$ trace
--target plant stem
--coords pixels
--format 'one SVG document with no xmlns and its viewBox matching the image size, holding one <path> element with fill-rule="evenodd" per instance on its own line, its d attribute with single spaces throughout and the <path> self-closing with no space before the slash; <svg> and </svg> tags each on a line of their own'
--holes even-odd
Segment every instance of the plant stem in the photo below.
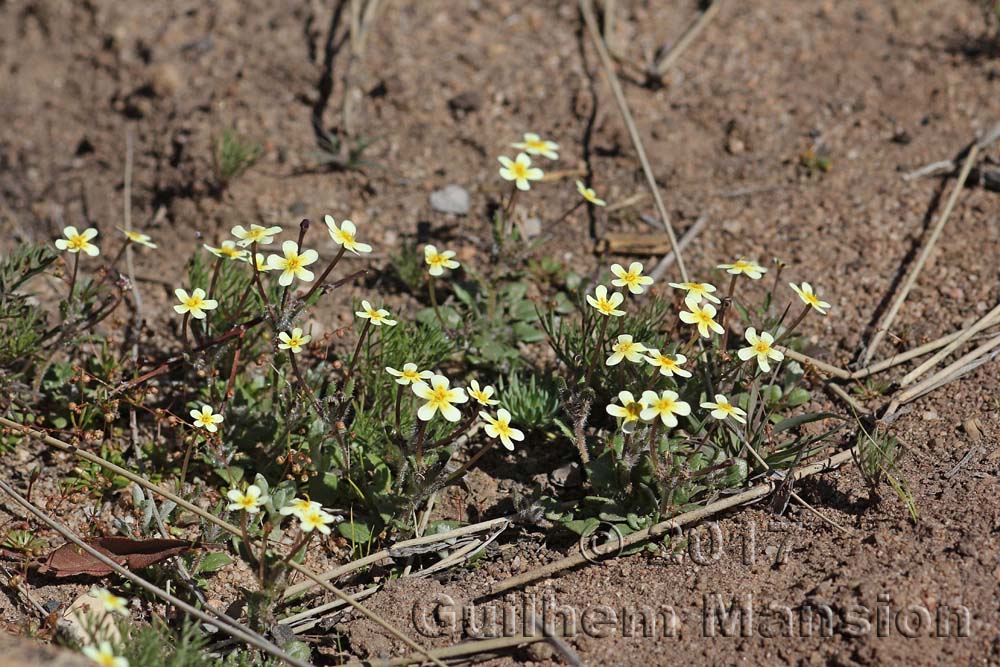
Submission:
<svg viewBox="0 0 1000 667">
<path fill-rule="evenodd" d="M 659 461 L 658 463 L 659 454 L 657 444 L 657 437 L 659 433 L 660 420 L 658 419 L 653 422 L 650 430 L 649 447 L 649 453 L 653 467 L 655 473 L 659 473 Z"/>
<path fill-rule="evenodd" d="M 79 260 L 79 252 L 74 253 L 74 261 L 72 274 L 71 274 L 69 295 L 67 302 L 67 316 L 71 313 L 71 309 L 73 301 L 78 272 Z"/>
<path fill-rule="evenodd" d="M 347 372 L 346 379 L 350 380 L 357 361 L 359 357 L 361 348 L 364 341 L 369 332 L 372 323 L 371 319 L 366 319 L 365 325 L 362 331 L 356 346 L 350 363 Z"/>
<path fill-rule="evenodd" d="M 589 386 L 590 380 L 594 369 L 599 361 L 602 352 L 604 339 L 608 323 L 610 316 L 604 316 L 601 325 L 597 342 L 592 359 L 588 367 L 585 379 L 585 385 Z"/>
<path fill-rule="evenodd" d="M 425 437 L 427 425 L 428 422 L 420 420 L 420 422 L 417 433 L 415 437 L 415 446 L 416 462 L 418 466 L 422 465 L 423 442 Z"/>
<path fill-rule="evenodd" d="M 286 565 L 293 559 L 297 552 L 305 548 L 316 532 L 315 529 L 308 532 L 303 532 L 302 535 L 296 544 L 291 548 L 286 556 L 282 559 L 282 563 Z"/>
<path fill-rule="evenodd" d="M 444 484 L 446 486 L 459 479 L 480 459 L 493 447 L 496 441 L 495 439 L 491 439 L 467 461 L 448 477 Z"/>
<path fill-rule="evenodd" d="M 319 289 L 324 281 L 332 270 L 345 254 L 346 248 L 345 246 L 341 246 L 336 256 L 331 261 L 321 275 L 315 282 L 313 286 L 302 299 L 303 302 L 307 302 L 312 295 Z"/>
<path fill-rule="evenodd" d="M 186 354 L 190 354 L 191 351 L 188 337 L 187 332 L 188 325 L 190 317 L 190 313 L 186 312 L 182 318 L 182 322 L 181 333 L 183 345 Z"/>
<path fill-rule="evenodd" d="M 435 283 L 435 279 L 433 275 L 429 275 L 428 286 L 429 298 L 436 317 L 443 331 L 447 328 L 444 320 L 439 309 L 439 307 L 436 295 Z"/>
<path fill-rule="evenodd" d="M 796 319 L 791 323 L 779 337 L 775 340 L 773 344 L 777 344 L 787 338 L 804 319 L 808 314 L 812 307 L 807 304 L 805 304 L 803 309 Z"/>
<path fill-rule="evenodd" d="M 395 404 L 394 408 L 395 430 L 397 438 L 401 436 L 401 405 L 403 386 L 397 383 L 396 390 Z"/>
</svg>

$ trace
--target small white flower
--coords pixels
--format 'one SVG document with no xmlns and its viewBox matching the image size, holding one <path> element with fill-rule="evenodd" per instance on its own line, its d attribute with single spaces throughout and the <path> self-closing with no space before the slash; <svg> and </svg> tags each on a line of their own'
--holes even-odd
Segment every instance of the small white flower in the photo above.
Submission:
<svg viewBox="0 0 1000 667">
<path fill-rule="evenodd" d="M 685 356 L 681 354 L 673 356 L 661 353 L 658 349 L 649 349 L 644 359 L 652 365 L 658 367 L 661 375 L 668 376 L 691 377 L 692 373 L 680 367 L 688 360 Z"/>
<path fill-rule="evenodd" d="M 728 399 L 722 394 L 715 394 L 715 402 L 704 402 L 700 404 L 702 408 L 711 410 L 711 416 L 716 419 L 721 421 L 730 418 L 740 423 L 746 424 L 746 412 L 730 403 Z"/>
<path fill-rule="evenodd" d="M 207 316 L 204 311 L 216 309 L 219 303 L 213 299 L 206 299 L 206 292 L 200 288 L 195 288 L 190 295 L 186 290 L 179 288 L 175 290 L 175 295 L 181 303 L 173 307 L 176 313 L 183 314 L 190 313 L 191 317 L 198 319 L 203 319 Z"/>
<path fill-rule="evenodd" d="M 715 268 L 724 269 L 728 273 L 734 275 L 745 275 L 754 280 L 760 279 L 767 269 L 751 261 L 741 258 L 731 264 L 721 264 Z"/>
<path fill-rule="evenodd" d="M 678 423 L 676 415 L 685 416 L 690 414 L 691 409 L 688 403 L 680 400 L 676 392 L 669 390 L 664 391 L 660 394 L 650 390 L 645 390 L 642 396 L 642 402 L 645 406 L 641 412 L 641 418 L 646 421 L 651 421 L 659 417 L 664 425 L 670 428 L 676 427 Z"/>
<path fill-rule="evenodd" d="M 717 304 L 721 301 L 711 293 L 716 292 L 716 287 L 708 283 L 685 282 L 683 283 L 667 283 L 672 288 L 686 290 L 685 303 L 699 304 L 703 300 L 707 300 Z"/>
<path fill-rule="evenodd" d="M 360 318 L 367 319 L 375 326 L 395 326 L 397 321 L 389 318 L 390 312 L 384 309 L 374 309 L 366 299 L 361 302 L 362 310 L 355 313 Z"/>
<path fill-rule="evenodd" d="M 646 407 L 641 401 L 636 401 L 632 393 L 628 391 L 621 391 L 618 395 L 619 405 L 613 403 L 606 406 L 607 413 L 622 420 L 622 430 L 627 433 L 633 432 L 641 419 L 641 413 Z"/>
<path fill-rule="evenodd" d="M 334 218 L 327 214 L 324 219 L 329 231 L 329 233 L 334 242 L 355 254 L 366 253 L 372 252 L 372 246 L 365 243 L 361 243 L 356 240 L 356 227 L 352 221 L 348 220 L 343 220 L 339 228 Z"/>
<path fill-rule="evenodd" d="M 289 350 L 296 355 L 302 351 L 302 346 L 306 345 L 311 340 L 311 336 L 307 334 L 303 334 L 303 330 L 298 327 L 294 327 L 291 333 L 281 332 L 278 335 L 279 340 L 278 349 Z"/>
<path fill-rule="evenodd" d="M 461 411 L 452 404 L 457 403 L 464 403 L 468 401 L 468 397 L 462 388 L 450 388 L 450 382 L 447 377 L 440 375 L 433 375 L 429 385 L 423 382 L 412 384 L 411 389 L 416 396 L 427 401 L 418 410 L 418 418 L 423 421 L 428 421 L 433 418 L 434 414 L 439 411 L 444 418 L 452 423 L 461 420 Z"/>
<path fill-rule="evenodd" d="M 298 498 L 294 498 L 290 503 L 280 508 L 279 513 L 283 516 L 293 515 L 300 516 L 304 513 L 323 509 L 320 503 L 306 499 Z"/>
<path fill-rule="evenodd" d="M 402 370 L 398 370 L 390 367 L 386 367 L 386 371 L 397 378 L 395 383 L 405 386 L 410 384 L 422 382 L 430 378 L 435 374 L 429 370 L 420 371 L 415 363 L 405 363 Z"/>
<path fill-rule="evenodd" d="M 814 292 L 812 287 L 808 282 L 803 282 L 800 287 L 793 283 L 789 283 L 790 286 L 796 293 L 804 303 L 810 306 L 821 314 L 826 315 L 826 309 L 832 308 L 830 303 L 820 300 Z"/>
<path fill-rule="evenodd" d="M 489 437 L 494 438 L 499 438 L 506 449 L 513 451 L 514 447 L 513 440 L 520 441 L 524 440 L 524 433 L 518 429 L 511 427 L 510 423 L 512 416 L 506 409 L 500 408 L 497 413 L 496 419 L 482 410 L 479 415 L 486 423 L 484 430 Z"/>
<path fill-rule="evenodd" d="M 304 268 L 318 260 L 318 254 L 315 250 L 309 249 L 300 254 L 298 245 L 295 241 L 287 240 L 281 244 L 283 256 L 272 254 L 268 256 L 267 263 L 270 269 L 282 271 L 278 284 L 286 288 L 296 279 L 305 282 L 311 282 L 315 279 L 313 272 Z"/>
<path fill-rule="evenodd" d="M 268 501 L 269 497 L 262 494 L 262 490 L 258 486 L 251 484 L 244 493 L 236 489 L 230 489 L 227 493 L 227 497 L 232 503 L 226 508 L 230 511 L 244 511 L 251 515 L 259 512 L 261 507 Z"/>
<path fill-rule="evenodd" d="M 541 139 L 538 134 L 532 133 L 525 133 L 523 136 L 523 141 L 511 144 L 512 147 L 526 152 L 531 155 L 539 155 L 552 160 L 558 160 L 558 155 L 559 145 L 555 142 Z"/>
<path fill-rule="evenodd" d="M 778 361 L 784 360 L 784 354 L 773 347 L 774 337 L 768 332 L 761 332 L 759 337 L 754 327 L 748 327 L 745 333 L 745 337 L 750 346 L 738 349 L 737 356 L 744 361 L 756 357 L 760 370 L 765 373 L 770 371 L 769 358 Z"/>
<path fill-rule="evenodd" d="M 116 613 L 124 617 L 128 617 L 130 613 L 127 607 L 127 599 L 115 595 L 106 589 L 97 587 L 91 589 L 90 595 L 98 600 L 103 605 L 104 609 L 107 613 Z"/>
<path fill-rule="evenodd" d="M 616 277 L 610 284 L 619 287 L 627 287 L 632 294 L 642 294 L 645 290 L 646 286 L 653 284 L 654 280 L 652 277 L 642 275 L 643 268 L 643 264 L 638 262 L 632 262 L 627 271 L 618 263 L 612 264 L 611 271 Z"/>
<path fill-rule="evenodd" d="M 618 364 L 624 359 L 636 363 L 638 363 L 644 360 L 643 354 L 647 349 L 642 343 L 634 342 L 632 336 L 627 334 L 618 335 L 616 342 L 612 346 L 613 353 L 606 361 L 606 365 L 610 366 L 614 366 Z"/>
<path fill-rule="evenodd" d="M 598 285 L 595 289 L 595 294 L 596 298 L 586 294 L 586 299 L 589 304 L 603 315 L 608 316 L 620 317 L 625 315 L 625 312 L 616 308 L 624 301 L 624 296 L 619 292 L 612 293 L 609 298 L 607 294 L 607 288 L 603 285 Z"/>
<path fill-rule="evenodd" d="M 725 330 L 714 318 L 717 312 L 714 306 L 709 303 L 701 305 L 686 301 L 686 305 L 692 312 L 682 311 L 678 314 L 680 318 L 684 323 L 696 325 L 700 336 L 707 338 L 711 336 L 709 330 L 713 331 L 718 334 L 722 334 Z"/>
<path fill-rule="evenodd" d="M 282 228 L 278 226 L 265 227 L 255 224 L 251 224 L 249 230 L 240 225 L 233 227 L 231 231 L 232 235 L 239 239 L 238 245 L 242 247 L 247 247 L 255 243 L 259 245 L 267 245 L 272 243 L 276 235 L 282 232 Z"/>
<path fill-rule="evenodd" d="M 428 271 L 431 276 L 438 276 L 442 275 L 444 269 L 455 269 L 460 266 L 459 262 L 452 259 L 456 253 L 450 250 L 438 252 L 437 248 L 433 245 L 426 245 L 424 248 L 425 262 L 430 267 Z"/>
<path fill-rule="evenodd" d="M 495 392 L 494 388 L 490 385 L 486 385 L 481 388 L 477 380 L 471 380 L 468 395 L 480 404 L 485 406 L 496 405 L 499 401 L 491 398 Z"/>
<path fill-rule="evenodd" d="M 225 420 L 223 414 L 215 414 L 213 409 L 210 405 L 203 404 L 200 409 L 192 409 L 190 413 L 196 427 L 203 428 L 212 433 L 219 431 L 217 425 Z"/>
<path fill-rule="evenodd" d="M 157 245 L 151 241 L 151 237 L 145 234 L 125 229 L 119 227 L 118 229 L 125 235 L 128 240 L 134 243 L 142 245 L 153 249 L 157 248 Z"/>
<path fill-rule="evenodd" d="M 95 256 L 99 255 L 99 247 L 89 242 L 98 235 L 98 231 L 94 228 L 90 228 L 86 229 L 82 232 L 78 232 L 74 226 L 68 226 L 63 229 L 64 238 L 55 240 L 55 245 L 57 249 L 72 253 L 79 253 L 81 250 L 89 256 Z"/>
<path fill-rule="evenodd" d="M 498 158 L 502 166 L 499 171 L 500 176 L 504 179 L 510 181 L 514 181 L 518 190 L 526 191 L 530 189 L 530 182 L 542 179 L 544 174 L 542 170 L 535 167 L 531 167 L 531 159 L 524 153 L 519 153 L 513 161 L 509 157 L 501 156 Z"/>
<path fill-rule="evenodd" d="M 82 650 L 83 654 L 101 667 L 129 667 L 129 661 L 124 657 L 115 655 L 109 642 L 107 641 L 101 641 L 98 646 L 85 646 Z"/>
</svg>

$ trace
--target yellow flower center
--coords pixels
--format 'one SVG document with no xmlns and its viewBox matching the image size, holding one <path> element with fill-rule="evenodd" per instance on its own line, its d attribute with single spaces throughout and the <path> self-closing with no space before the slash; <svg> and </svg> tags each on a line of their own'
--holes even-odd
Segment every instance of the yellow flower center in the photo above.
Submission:
<svg viewBox="0 0 1000 667">
<path fill-rule="evenodd" d="M 633 342 L 626 342 L 628 341 L 619 343 L 614 346 L 615 351 L 626 355 L 634 351 L 636 344 Z"/>
<path fill-rule="evenodd" d="M 418 381 L 421 379 L 417 371 L 413 371 L 403 370 L 402 377 L 411 381 Z"/>
<path fill-rule="evenodd" d="M 514 162 L 510 168 L 511 171 L 514 175 L 516 180 L 527 179 L 527 174 L 528 168 L 522 163 L 518 162 Z"/>
<path fill-rule="evenodd" d="M 526 149 L 529 149 L 538 151 L 542 151 L 546 150 L 546 143 L 541 140 L 526 140 L 525 145 Z"/>
<path fill-rule="evenodd" d="M 671 399 L 667 398 L 657 400 L 653 406 L 656 411 L 661 413 L 668 412 L 673 412 L 675 406 L 675 402 Z"/>
<path fill-rule="evenodd" d="M 626 272 L 621 278 L 623 282 L 630 286 L 636 284 L 639 280 L 640 276 L 638 272 Z"/>
<path fill-rule="evenodd" d="M 802 295 L 805 301 L 812 306 L 819 307 L 819 300 L 813 293 L 803 292 Z"/>
<path fill-rule="evenodd" d="M 604 298 L 600 298 L 598 301 L 598 310 L 607 315 L 611 314 L 614 310 L 614 305 L 608 300 Z"/>
<path fill-rule="evenodd" d="M 285 258 L 285 271 L 297 272 L 304 267 L 303 261 L 300 255 L 294 254 Z"/>
<path fill-rule="evenodd" d="M 720 410 L 729 414 L 732 414 L 733 410 L 733 406 L 730 403 L 722 401 L 724 402 L 718 402 L 716 407 Z"/>
<path fill-rule="evenodd" d="M 709 315 L 707 311 L 700 309 L 693 313 L 697 319 L 699 323 L 709 324 L 714 321 L 711 315 Z"/>
<path fill-rule="evenodd" d="M 103 667 L 115 667 L 115 656 L 111 654 L 102 652 L 97 657 L 97 663 Z"/>
<path fill-rule="evenodd" d="M 637 402 L 632 402 L 625 405 L 624 408 L 627 414 L 626 420 L 635 420 L 639 419 L 640 414 L 642 410 L 642 405 Z"/>
<path fill-rule="evenodd" d="M 254 498 L 248 495 L 243 495 L 240 499 L 237 504 L 243 509 L 247 509 L 252 508 L 256 506 L 256 502 Z"/>
<path fill-rule="evenodd" d="M 678 367 L 676 363 L 672 358 L 662 355 L 657 358 L 658 364 L 670 370 L 674 370 Z"/>
<path fill-rule="evenodd" d="M 446 257 L 441 254 L 433 254 L 427 258 L 428 263 L 432 266 L 443 266 L 447 259 Z"/>
<path fill-rule="evenodd" d="M 67 246 L 70 249 L 79 250 L 83 249 L 87 244 L 86 238 L 79 234 L 69 238 Z"/>
<path fill-rule="evenodd" d="M 760 340 L 754 346 L 755 353 L 759 355 L 766 354 L 770 351 L 771 347 L 767 342 Z"/>
<path fill-rule="evenodd" d="M 203 298 L 193 295 L 184 301 L 184 305 L 188 308 L 193 310 L 200 309 L 204 306 L 205 302 Z"/>
<path fill-rule="evenodd" d="M 748 262 L 742 261 L 738 261 L 733 264 L 732 268 L 739 270 L 746 270 L 751 268 L 751 266 Z"/>
<path fill-rule="evenodd" d="M 234 247 L 227 246 L 218 249 L 221 254 L 227 257 L 232 258 L 237 258 L 242 256 L 242 251 Z"/>
<path fill-rule="evenodd" d="M 440 385 L 432 389 L 432 393 L 427 403 L 432 407 L 440 409 L 450 404 L 450 390 Z"/>
<path fill-rule="evenodd" d="M 289 346 L 293 347 L 297 347 L 301 346 L 303 342 L 301 338 L 297 336 L 292 336 L 289 340 Z"/>
<path fill-rule="evenodd" d="M 340 233 L 340 239 L 342 244 L 347 245 L 351 245 L 355 243 L 355 235 L 343 230 Z"/>
<path fill-rule="evenodd" d="M 494 422 L 493 426 L 497 431 L 500 436 L 508 437 L 509 438 L 512 432 L 512 430 L 508 422 L 499 419 Z"/>
</svg>

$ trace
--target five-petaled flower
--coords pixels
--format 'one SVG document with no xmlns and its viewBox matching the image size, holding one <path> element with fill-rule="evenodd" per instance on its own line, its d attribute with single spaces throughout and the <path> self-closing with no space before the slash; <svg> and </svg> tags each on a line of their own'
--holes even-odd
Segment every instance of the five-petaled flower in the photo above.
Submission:
<svg viewBox="0 0 1000 667">
<path fill-rule="evenodd" d="M 779 362 L 784 359 L 784 354 L 772 346 L 774 338 L 771 334 L 765 331 L 758 336 L 755 328 L 750 327 L 745 330 L 745 337 L 750 346 L 739 349 L 737 353 L 739 358 L 744 361 L 756 357 L 760 370 L 765 373 L 770 371 L 769 358 Z"/>
<path fill-rule="evenodd" d="M 724 333 L 724 328 L 714 319 L 717 312 L 714 306 L 709 303 L 703 305 L 687 302 L 686 305 L 692 312 L 682 311 L 678 314 L 683 323 L 697 325 L 698 331 L 701 336 L 707 338 L 711 336 L 710 330 L 720 334 Z"/>
<path fill-rule="evenodd" d="M 619 287 L 627 287 L 632 294 L 642 294 L 645 290 L 646 286 L 653 284 L 654 280 L 652 277 L 642 275 L 643 268 L 643 264 L 639 262 L 632 262 L 627 271 L 619 264 L 612 264 L 611 271 L 616 277 L 610 284 Z"/>
<path fill-rule="evenodd" d="M 227 497 L 231 502 L 227 508 L 230 511 L 244 511 L 250 514 L 258 513 L 261 507 L 269 500 L 268 496 L 262 494 L 262 490 L 256 485 L 252 484 L 247 487 L 246 492 L 242 492 L 237 489 L 230 489 L 227 493 Z"/>
<path fill-rule="evenodd" d="M 372 325 L 379 326 L 385 325 L 390 326 L 395 326 L 397 321 L 389 318 L 390 312 L 384 309 L 374 309 L 367 300 L 362 300 L 361 304 L 362 310 L 355 313 L 360 318 L 369 320 Z"/>
<path fill-rule="evenodd" d="M 200 288 L 195 288 L 190 295 L 183 289 L 179 288 L 175 290 L 175 294 L 180 304 L 173 307 L 176 312 L 180 314 L 189 314 L 196 319 L 204 319 L 206 315 L 205 311 L 217 308 L 218 302 L 213 299 L 206 299 L 206 294 L 204 290 Z"/>
<path fill-rule="evenodd" d="M 461 411 L 452 404 L 456 403 L 464 403 L 468 401 L 468 397 L 462 388 L 450 388 L 450 382 L 447 377 L 440 375 L 433 375 L 430 379 L 430 384 L 421 382 L 412 384 L 411 389 L 416 396 L 427 401 L 418 410 L 417 417 L 423 421 L 430 421 L 439 410 L 441 414 L 447 421 L 456 422 L 461 418 Z"/>
<path fill-rule="evenodd" d="M 224 240 L 219 247 L 214 247 L 204 244 L 204 248 L 214 255 L 221 258 L 225 258 L 233 260 L 248 260 L 249 251 L 239 248 L 233 240 Z"/>
<path fill-rule="evenodd" d="M 97 587 L 91 589 L 90 595 L 95 598 L 100 602 L 107 613 L 116 613 L 124 617 L 128 617 L 130 613 L 127 607 L 127 601 L 125 598 L 115 595 L 106 589 Z"/>
<path fill-rule="evenodd" d="M 315 501 L 310 500 L 307 498 L 296 498 L 286 505 L 280 508 L 279 512 L 282 516 L 295 515 L 299 517 L 308 512 L 322 510 L 321 504 Z"/>
<path fill-rule="evenodd" d="M 200 409 L 192 409 L 190 413 L 196 427 L 203 428 L 208 431 L 214 433 L 218 431 L 217 423 L 218 424 L 225 420 L 222 414 L 215 413 L 212 407 L 204 403 Z"/>
<path fill-rule="evenodd" d="M 617 365 L 624 359 L 636 363 L 638 363 L 644 360 L 643 354 L 648 349 L 641 343 L 633 341 L 633 336 L 628 334 L 623 334 L 618 336 L 616 342 L 612 344 L 612 349 L 613 353 L 606 361 L 606 365 L 611 366 Z"/>
<path fill-rule="evenodd" d="M 438 276 L 442 275 L 444 269 L 456 269 L 460 266 L 459 262 L 453 259 L 455 252 L 450 250 L 446 250 L 439 252 L 434 245 L 425 245 L 424 250 L 425 262 L 430 267 L 428 271 L 431 276 Z"/>
<path fill-rule="evenodd" d="M 524 153 L 519 153 L 513 161 L 508 156 L 500 156 L 498 159 L 502 166 L 499 171 L 500 176 L 504 179 L 510 181 L 514 181 L 518 190 L 526 191 L 530 189 L 530 181 L 536 181 L 542 179 L 544 175 L 543 171 L 536 167 L 531 167 L 531 159 Z"/>
<path fill-rule="evenodd" d="M 512 440 L 521 441 L 525 440 L 523 432 L 518 429 L 512 427 L 510 423 L 512 416 L 506 409 L 500 408 L 497 413 L 497 417 L 493 417 L 484 411 L 479 412 L 479 415 L 486 423 L 484 430 L 489 437 L 494 438 L 499 438 L 506 449 L 513 451 L 514 447 Z"/>
<path fill-rule="evenodd" d="M 658 395 L 655 391 L 647 390 L 642 393 L 642 402 L 645 406 L 642 410 L 640 416 L 644 421 L 651 421 L 659 417 L 664 425 L 670 428 L 676 427 L 678 423 L 676 415 L 685 416 L 690 415 L 691 409 L 687 402 L 679 400 L 679 396 L 675 391 L 667 390 Z"/>
<path fill-rule="evenodd" d="M 624 301 L 624 297 L 621 293 L 615 292 L 608 298 L 607 289 L 604 285 L 598 285 L 595 290 L 595 298 L 587 294 L 586 298 L 587 302 L 605 316 L 611 316 L 620 317 L 625 315 L 625 312 L 616 308 Z"/>
<path fill-rule="evenodd" d="M 340 226 L 338 227 L 334 218 L 327 214 L 324 219 L 325 223 L 328 227 L 329 233 L 334 242 L 355 254 L 366 253 L 372 252 L 372 246 L 365 243 L 361 243 L 356 240 L 356 225 L 350 220 L 343 220 Z"/>
<path fill-rule="evenodd" d="M 642 402 L 636 401 L 633 395 L 630 391 L 621 391 L 618 395 L 618 399 L 622 405 L 612 403 L 606 406 L 607 413 L 615 417 L 622 419 L 622 430 L 627 433 L 633 432 L 638 424 L 643 410 L 646 406 Z"/>
<path fill-rule="evenodd" d="M 491 398 L 495 392 L 494 388 L 490 385 L 486 385 L 481 388 L 477 380 L 470 380 L 470 386 L 468 392 L 469 396 L 480 404 L 485 406 L 496 405 L 499 401 Z"/>
<path fill-rule="evenodd" d="M 658 349 L 652 348 L 647 350 L 647 354 L 644 359 L 650 364 L 659 368 L 660 375 L 671 376 L 676 375 L 682 377 L 691 377 L 692 373 L 680 367 L 688 360 L 683 354 L 672 355 L 661 353 Z"/>
<path fill-rule="evenodd" d="M 309 509 L 298 514 L 300 529 L 306 533 L 310 532 L 314 529 L 325 535 L 330 534 L 331 530 L 328 524 L 334 523 L 339 517 L 330 514 L 320 509 Z"/>
<path fill-rule="evenodd" d="M 720 303 L 719 299 L 711 294 L 717 290 L 715 286 L 708 283 L 685 282 L 681 283 L 667 283 L 671 287 L 686 291 L 685 299 L 685 303 L 700 304 L 704 299 L 715 303 Z"/>
<path fill-rule="evenodd" d="M 246 247 L 256 243 L 258 246 L 263 245 L 267 245 L 273 242 L 275 236 L 281 232 L 282 228 L 278 226 L 264 227 L 257 224 L 251 224 L 249 229 L 244 228 L 241 224 L 232 228 L 231 234 L 240 240 L 236 243 L 242 247 Z"/>
<path fill-rule="evenodd" d="M 578 193 L 588 202 L 594 205 L 602 207 L 607 205 L 606 201 L 598 197 L 596 193 L 592 188 L 588 187 L 580 180 L 575 181 Z"/>
<path fill-rule="evenodd" d="M 300 253 L 298 243 L 287 239 L 281 245 L 283 256 L 272 254 L 268 256 L 267 262 L 269 269 L 282 271 L 278 281 L 279 285 L 286 287 L 292 284 L 293 278 L 305 282 L 311 282 L 315 279 L 313 272 L 304 268 L 318 260 L 318 254 L 315 250 L 309 249 Z"/>
<path fill-rule="evenodd" d="M 291 334 L 284 332 L 278 334 L 279 342 L 278 349 L 289 350 L 296 355 L 302 351 L 302 346 L 306 345 L 311 340 L 311 336 L 307 334 L 303 334 L 303 329 L 296 327 L 292 329 Z"/>
<path fill-rule="evenodd" d="M 98 231 L 94 228 L 90 228 L 86 229 L 82 232 L 78 232 L 75 226 L 68 226 L 63 229 L 63 234 L 65 238 L 58 239 L 54 242 L 57 249 L 73 253 L 77 253 L 82 251 L 89 256 L 95 256 L 99 255 L 99 248 L 89 241 L 98 235 Z"/>
<path fill-rule="evenodd" d="M 730 403 L 724 394 L 715 394 L 715 402 L 703 402 L 699 405 L 703 408 L 711 410 L 711 416 L 716 419 L 721 421 L 730 418 L 740 423 L 746 423 L 746 412 Z"/>
<path fill-rule="evenodd" d="M 730 264 L 720 264 L 715 268 L 724 269 L 728 273 L 734 275 L 745 275 L 754 280 L 761 278 L 763 274 L 767 272 L 767 269 L 759 265 L 755 262 L 741 258 Z"/>
<path fill-rule="evenodd" d="M 102 641 L 96 646 L 85 646 L 82 650 L 83 654 L 95 663 L 103 667 L 130 667 L 127 658 L 115 655 L 109 642 L 107 641 Z"/>
<path fill-rule="evenodd" d="M 800 287 L 793 283 L 789 283 L 790 287 L 793 289 L 803 302 L 817 311 L 822 315 L 826 315 L 826 309 L 832 308 L 830 303 L 820 300 L 814 292 L 812 287 L 808 282 L 803 282 Z"/>
<path fill-rule="evenodd" d="M 531 155 L 540 155 L 552 160 L 558 160 L 559 143 L 542 139 L 536 133 L 525 133 L 523 136 L 523 141 L 511 144 L 512 147 L 526 152 Z"/>
<path fill-rule="evenodd" d="M 429 370 L 420 371 L 415 363 L 405 363 L 402 370 L 398 370 L 390 367 L 386 367 L 386 371 L 397 378 L 394 382 L 404 386 L 415 383 L 421 382 L 432 377 L 435 374 Z"/>
<path fill-rule="evenodd" d="M 153 243 L 150 236 L 145 234 L 129 230 L 119 227 L 118 229 L 124 234 L 129 241 L 154 249 L 158 246 L 154 243 Z"/>
</svg>

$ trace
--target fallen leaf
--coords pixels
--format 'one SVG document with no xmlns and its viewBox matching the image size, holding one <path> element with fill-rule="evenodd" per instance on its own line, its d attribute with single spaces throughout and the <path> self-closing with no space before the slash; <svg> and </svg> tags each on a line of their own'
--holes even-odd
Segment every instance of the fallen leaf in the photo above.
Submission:
<svg viewBox="0 0 1000 667">
<path fill-rule="evenodd" d="M 102 537 L 84 541 L 98 552 L 128 569 L 141 569 L 176 555 L 184 553 L 192 549 L 194 545 L 189 541 L 166 539 L 152 539 L 136 540 L 119 537 Z M 38 573 L 52 575 L 56 577 L 67 577 L 83 575 L 96 576 L 105 576 L 115 571 L 74 543 L 67 543 L 57 548 L 47 556 L 37 560 Z"/>
</svg>

